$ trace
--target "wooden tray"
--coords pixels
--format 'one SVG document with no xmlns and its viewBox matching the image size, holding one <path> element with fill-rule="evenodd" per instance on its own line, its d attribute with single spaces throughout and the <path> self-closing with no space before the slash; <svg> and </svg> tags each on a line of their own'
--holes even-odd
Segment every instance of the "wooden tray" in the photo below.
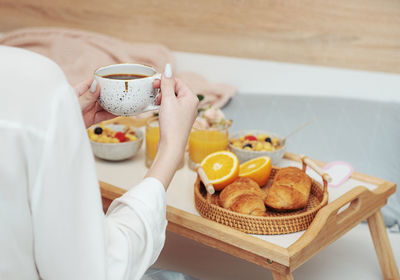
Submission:
<svg viewBox="0 0 400 280">
<path fill-rule="evenodd" d="M 323 188 L 317 181 L 312 180 L 310 195 L 308 202 L 305 208 L 296 211 L 282 212 L 275 211 L 271 209 L 267 209 L 266 216 L 254 216 L 239 213 L 220 207 L 218 203 L 218 197 L 219 193 L 209 194 L 199 176 L 194 185 L 194 199 L 196 208 L 201 216 L 222 224 L 226 225 L 246 233 L 267 235 L 276 234 L 286 234 L 306 230 L 313 220 L 319 210 L 328 203 L 328 197 L 326 175 L 321 173 L 324 184 Z M 271 185 L 275 175 L 279 168 L 273 167 L 269 178 L 265 188 Z M 306 161 L 311 162 L 305 157 L 303 157 L 303 172 L 307 166 Z"/>
<path fill-rule="evenodd" d="M 293 279 L 292 272 L 361 222 L 367 220 L 384 279 L 400 279 L 400 277 L 387 234 L 380 208 L 384 206 L 389 196 L 395 192 L 397 186 L 391 182 L 356 172 L 352 173 L 351 179 L 355 186 L 319 210 L 311 224 L 305 232 L 287 247 L 283 244 L 277 244 L 274 237 L 263 239 L 237 230 L 192 213 L 167 204 L 167 213 L 168 225 L 167 230 L 200 243 L 217 249 L 228 254 L 238 257 L 271 270 L 275 280 Z M 135 167 L 139 166 L 138 161 L 126 161 L 121 166 L 106 162 L 108 169 L 100 169 L 104 176 L 105 171 L 116 175 L 115 182 L 120 179 L 123 174 L 128 173 L 132 177 L 125 178 L 126 182 L 120 182 L 119 186 L 132 184 L 132 182 L 140 182 L 142 178 L 136 178 L 137 173 L 129 173 Z M 125 193 L 126 189 L 104 182 L 100 182 L 101 192 L 105 212 L 113 200 Z M 183 190 L 195 180 L 195 176 L 188 176 L 187 172 L 181 172 L 176 175 L 178 180 L 174 182 L 170 188 L 177 188 L 178 183 Z M 285 159 L 300 163 L 300 156 L 286 152 Z M 363 183 L 376 185 L 375 189 L 368 190 Z M 320 167 L 326 164 L 314 159 L 313 161 Z M 98 164 L 105 164 L 99 160 Z M 187 168 L 188 174 L 192 172 Z M 283 235 L 277 237 L 287 238 Z"/>
</svg>

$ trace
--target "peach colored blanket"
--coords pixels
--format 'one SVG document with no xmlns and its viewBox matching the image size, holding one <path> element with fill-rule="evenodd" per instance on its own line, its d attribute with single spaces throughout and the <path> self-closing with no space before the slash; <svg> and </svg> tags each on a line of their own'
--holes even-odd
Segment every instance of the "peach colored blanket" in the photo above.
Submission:
<svg viewBox="0 0 400 280">
<path fill-rule="evenodd" d="M 70 83 L 73 85 L 91 76 L 97 68 L 106 65 L 117 63 L 141 63 L 151 65 L 159 72 L 163 70 L 166 63 L 171 63 L 174 67 L 174 58 L 170 50 L 164 46 L 156 44 L 140 43 L 130 43 L 115 38 L 100 34 L 86 31 L 60 28 L 29 28 L 25 29 L 21 29 L 6 33 L 0 39 L 0 44 L 28 49 L 48 57 L 55 61 L 64 71 Z M 203 95 L 204 99 L 201 103 L 202 107 L 209 105 L 220 107 L 224 106 L 230 98 L 234 96 L 236 88 L 227 84 L 210 84 L 204 77 L 192 72 L 182 72 L 175 75 L 181 79 L 191 88 L 194 93 Z"/>
</svg>

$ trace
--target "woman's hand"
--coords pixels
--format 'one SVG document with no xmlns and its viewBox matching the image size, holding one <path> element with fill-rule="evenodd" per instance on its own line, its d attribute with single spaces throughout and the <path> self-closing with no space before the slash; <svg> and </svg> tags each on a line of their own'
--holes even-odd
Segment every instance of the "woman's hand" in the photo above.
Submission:
<svg viewBox="0 0 400 280">
<path fill-rule="evenodd" d="M 164 147 L 170 149 L 174 149 L 178 154 L 183 156 L 185 146 L 194 121 L 197 115 L 199 101 L 197 97 L 181 80 L 172 77 L 168 78 L 165 74 L 161 81 L 157 80 L 154 84 L 156 87 L 159 82 L 161 91 L 157 103 L 161 103 L 159 112 L 160 138 L 159 144 L 160 148 Z"/>
<path fill-rule="evenodd" d="M 100 93 L 100 87 L 96 85 L 98 83 L 91 78 L 80 83 L 74 87 L 76 93 L 78 97 L 81 108 L 82 113 L 86 128 L 87 128 L 94 124 L 99 122 L 118 117 L 104 110 L 97 101 L 99 97 Z"/>
<path fill-rule="evenodd" d="M 199 101 L 196 95 L 181 81 L 173 77 L 170 65 L 168 63 L 161 81 L 157 80 L 153 83 L 153 87 L 162 89 L 157 103 L 161 103 L 159 114 L 160 138 L 158 145 L 158 151 L 155 159 L 146 176 L 147 177 L 154 177 L 160 180 L 164 185 L 167 188 L 175 173 L 184 155 L 185 147 L 194 121 L 197 115 Z"/>
</svg>

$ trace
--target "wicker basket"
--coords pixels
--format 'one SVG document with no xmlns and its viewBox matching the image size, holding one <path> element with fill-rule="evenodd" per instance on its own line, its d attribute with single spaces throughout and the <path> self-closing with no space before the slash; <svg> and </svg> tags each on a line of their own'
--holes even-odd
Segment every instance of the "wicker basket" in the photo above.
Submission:
<svg viewBox="0 0 400 280">
<path fill-rule="evenodd" d="M 321 208 L 327 204 L 328 200 L 327 183 L 324 178 L 324 187 L 313 179 L 310 194 L 307 206 L 299 210 L 287 212 L 278 212 L 267 208 L 266 216 L 255 216 L 237 213 L 223 208 L 218 205 L 218 193 L 211 195 L 207 192 L 203 184 L 198 176 L 194 186 L 194 198 L 196 208 L 202 216 L 209 219 L 247 233 L 268 235 L 277 234 L 286 234 L 306 230 L 313 220 L 316 214 Z M 267 186 L 271 183 L 279 167 L 273 167 L 271 173 Z"/>
</svg>

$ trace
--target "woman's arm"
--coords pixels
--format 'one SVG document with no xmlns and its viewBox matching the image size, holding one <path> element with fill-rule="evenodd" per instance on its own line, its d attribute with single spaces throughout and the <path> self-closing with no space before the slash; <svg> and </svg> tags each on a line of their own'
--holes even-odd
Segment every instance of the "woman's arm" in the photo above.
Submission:
<svg viewBox="0 0 400 280">
<path fill-rule="evenodd" d="M 199 101 L 196 95 L 181 81 L 173 77 L 170 65 L 168 63 L 161 81 L 155 81 L 153 86 L 161 89 L 160 101 L 161 103 L 159 114 L 160 132 L 160 139 L 158 145 L 158 151 L 155 160 L 145 176 L 146 177 L 154 177 L 161 181 L 163 185 L 167 188 L 173 177 L 181 161 L 190 131 L 197 114 L 197 110 Z"/>
<path fill-rule="evenodd" d="M 154 83 L 155 88 L 160 87 L 161 91 L 158 103 L 161 103 L 159 114 L 160 130 L 160 138 L 157 156 L 142 182 L 113 202 L 108 211 L 105 225 L 108 255 L 108 261 L 115 265 L 109 266 L 108 276 L 117 279 L 135 279 L 142 276 L 148 267 L 154 263 L 162 250 L 165 239 L 165 232 L 167 223 L 166 216 L 166 206 L 165 191 L 173 177 L 182 158 L 188 137 L 195 118 L 197 114 L 198 98 L 179 80 L 172 78 L 170 66 L 167 66 L 163 78 Z"/>
</svg>

